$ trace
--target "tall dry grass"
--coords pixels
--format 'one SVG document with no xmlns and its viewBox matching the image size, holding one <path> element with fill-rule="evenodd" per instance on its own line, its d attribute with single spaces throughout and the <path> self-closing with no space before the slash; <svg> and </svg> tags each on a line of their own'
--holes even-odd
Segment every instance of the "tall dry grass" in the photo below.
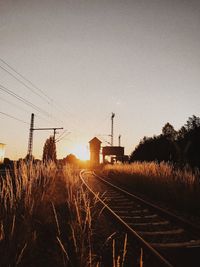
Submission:
<svg viewBox="0 0 200 267">
<path fill-rule="evenodd" d="M 88 193 L 80 183 L 79 177 L 79 173 L 75 168 L 66 167 L 59 171 L 57 167 L 52 161 L 47 164 L 39 163 L 35 164 L 21 162 L 20 166 L 15 166 L 13 172 L 7 171 L 6 175 L 0 179 L 0 266 L 53 266 L 60 267 L 65 266 L 76 267 L 90 267 L 103 266 L 94 247 L 95 224 L 98 219 L 100 210 L 97 206 L 98 202 L 96 198 L 89 197 Z M 111 250 L 111 258 L 113 252 L 113 266 L 124 266 L 127 247 L 127 237 L 121 247 L 125 249 L 120 260 L 117 250 Z"/>
<path fill-rule="evenodd" d="M 194 213 L 200 215 L 200 180 L 199 171 L 197 170 L 194 172 L 188 168 L 178 169 L 171 164 L 163 162 L 159 163 L 153 162 L 136 162 L 131 164 L 126 164 L 106 165 L 104 168 L 104 173 L 107 175 L 112 176 L 112 179 L 115 179 L 122 184 L 126 185 L 129 189 L 143 193 L 150 197 L 159 201 L 160 200 L 172 205 L 173 206 L 188 212 Z"/>
<path fill-rule="evenodd" d="M 56 171 L 56 166 L 52 162 L 47 165 L 30 163 L 28 164 L 21 162 L 19 166 L 14 165 L 14 170 L 11 172 L 7 171 L 5 176 L 0 177 L 0 254 L 1 252 L 0 263 L 1 266 L 19 266 L 27 250 L 34 242 L 36 238 L 36 232 L 33 226 L 33 222 L 35 214 L 40 206 L 46 193 L 54 182 Z"/>
</svg>

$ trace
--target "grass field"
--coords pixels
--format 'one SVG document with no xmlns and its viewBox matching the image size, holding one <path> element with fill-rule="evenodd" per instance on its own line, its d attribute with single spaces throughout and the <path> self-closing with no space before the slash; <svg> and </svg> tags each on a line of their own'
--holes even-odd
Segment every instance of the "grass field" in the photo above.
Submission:
<svg viewBox="0 0 200 267">
<path fill-rule="evenodd" d="M 98 225 L 98 219 L 100 212 L 97 199 L 91 199 L 81 185 L 79 179 L 79 172 L 71 167 L 65 167 L 59 171 L 54 163 L 44 164 L 40 163 L 36 164 L 31 164 L 22 163 L 19 167 L 15 166 L 13 173 L 7 172 L 6 176 L 0 178 L 0 266 L 22 266 L 20 267 L 37 266 L 60 267 L 64 266 L 77 267 L 92 267 L 103 266 L 100 257 L 97 244 L 95 244 L 95 225 Z M 121 259 L 115 247 L 115 240 L 106 236 L 107 241 L 101 240 L 104 244 L 110 242 L 110 250 L 111 266 L 117 267 L 124 266 L 127 239 L 121 245 L 124 250 Z M 142 266 L 142 258 L 139 265 Z"/>
<path fill-rule="evenodd" d="M 136 162 L 131 164 L 126 164 L 106 165 L 103 170 L 105 175 L 109 175 L 112 179 L 117 181 L 122 184 L 126 185 L 131 190 L 142 193 L 156 201 L 162 201 L 175 208 L 182 210 L 182 211 L 200 216 L 200 178 L 198 170 L 195 173 L 187 168 L 181 170 L 176 168 L 172 165 L 167 163 L 161 162 L 160 164 L 155 162 L 147 162 L 139 163 L 141 162 Z"/>
</svg>

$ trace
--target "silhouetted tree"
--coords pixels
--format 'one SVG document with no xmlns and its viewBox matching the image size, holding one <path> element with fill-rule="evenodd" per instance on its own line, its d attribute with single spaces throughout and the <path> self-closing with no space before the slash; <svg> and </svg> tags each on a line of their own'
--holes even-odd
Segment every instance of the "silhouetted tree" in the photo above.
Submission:
<svg viewBox="0 0 200 267">
<path fill-rule="evenodd" d="M 200 118 L 195 116 L 194 114 L 191 118 L 190 116 L 185 125 L 185 127 L 188 132 L 192 130 L 194 130 L 200 127 Z"/>
<path fill-rule="evenodd" d="M 177 133 L 177 138 L 178 140 L 183 139 L 184 139 L 185 136 L 187 132 L 187 130 L 185 126 L 182 126 L 178 132 Z"/>
<path fill-rule="evenodd" d="M 182 154 L 183 162 L 188 164 L 193 167 L 200 167 L 200 122 L 200 118 L 194 115 L 188 119 L 184 127 L 181 128 L 181 132 L 179 133 L 179 137 L 178 141 L 180 146 L 182 150 Z"/>
<path fill-rule="evenodd" d="M 166 123 L 164 127 L 162 128 L 162 132 L 163 136 L 164 136 L 170 140 L 173 141 L 175 141 L 177 134 L 177 133 L 174 128 L 170 123 Z"/>
<path fill-rule="evenodd" d="M 170 140 L 165 136 L 161 134 L 162 135 L 156 136 L 152 138 L 146 138 L 142 140 L 136 148 L 131 155 L 130 160 L 131 161 L 159 161 L 157 162 L 166 161 L 175 161 L 176 157 L 176 150 L 174 145 L 172 141 Z"/>
<path fill-rule="evenodd" d="M 55 162 L 56 162 L 56 146 L 54 138 L 51 135 L 46 141 L 44 145 L 43 152 L 43 161 L 51 161 L 51 160 Z"/>
<path fill-rule="evenodd" d="M 64 158 L 64 163 L 67 164 L 73 164 L 73 165 L 77 164 L 78 160 L 74 154 L 70 154 L 65 157 L 67 158 Z"/>
<path fill-rule="evenodd" d="M 157 136 L 151 137 L 145 137 L 141 140 L 139 144 L 131 154 L 130 161 L 170 161 L 177 164 L 181 165 L 188 164 L 192 167 L 200 167 L 200 118 L 193 115 L 193 116 L 189 118 L 184 126 L 183 125 L 177 133 L 174 128 L 170 123 L 166 123 L 162 130 L 162 134 Z"/>
</svg>

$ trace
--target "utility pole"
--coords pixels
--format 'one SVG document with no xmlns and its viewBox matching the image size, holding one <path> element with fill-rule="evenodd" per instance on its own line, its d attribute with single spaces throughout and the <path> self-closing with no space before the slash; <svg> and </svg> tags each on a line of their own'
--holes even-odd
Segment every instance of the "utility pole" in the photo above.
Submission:
<svg viewBox="0 0 200 267">
<path fill-rule="evenodd" d="M 53 130 L 53 137 L 55 142 L 55 136 L 57 132 L 55 131 L 58 129 L 63 129 L 63 127 L 59 127 L 45 128 L 34 128 L 34 115 L 32 112 L 31 116 L 31 120 L 30 127 L 29 135 L 28 150 L 28 155 L 29 159 L 30 159 L 32 155 L 33 139 L 33 131 L 38 130 Z"/>
<path fill-rule="evenodd" d="M 33 138 L 34 122 L 34 115 L 32 112 L 31 116 L 31 120 L 29 132 L 29 137 L 28 146 L 28 150 L 27 154 L 29 159 L 31 159 L 32 155 Z"/>
<path fill-rule="evenodd" d="M 115 115 L 116 114 L 112 112 L 111 119 L 111 146 L 113 146 L 113 123 Z"/>
<path fill-rule="evenodd" d="M 118 136 L 119 143 L 119 147 L 121 147 L 121 135 Z"/>
</svg>

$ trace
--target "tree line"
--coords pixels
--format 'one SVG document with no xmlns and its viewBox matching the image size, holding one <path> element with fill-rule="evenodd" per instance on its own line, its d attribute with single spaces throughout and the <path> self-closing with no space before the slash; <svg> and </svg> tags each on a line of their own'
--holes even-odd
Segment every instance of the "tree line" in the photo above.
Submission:
<svg viewBox="0 0 200 267">
<path fill-rule="evenodd" d="M 200 168 L 200 118 L 194 115 L 188 118 L 187 122 L 177 131 L 174 128 L 169 122 L 165 124 L 160 135 L 155 136 L 151 137 L 144 137 L 140 142 L 135 149 L 131 154 L 130 159 L 131 162 L 136 161 L 155 161 L 159 162 L 164 161 L 171 162 L 180 166 L 184 166 L 187 164 L 193 168 L 197 167 Z"/>
</svg>

